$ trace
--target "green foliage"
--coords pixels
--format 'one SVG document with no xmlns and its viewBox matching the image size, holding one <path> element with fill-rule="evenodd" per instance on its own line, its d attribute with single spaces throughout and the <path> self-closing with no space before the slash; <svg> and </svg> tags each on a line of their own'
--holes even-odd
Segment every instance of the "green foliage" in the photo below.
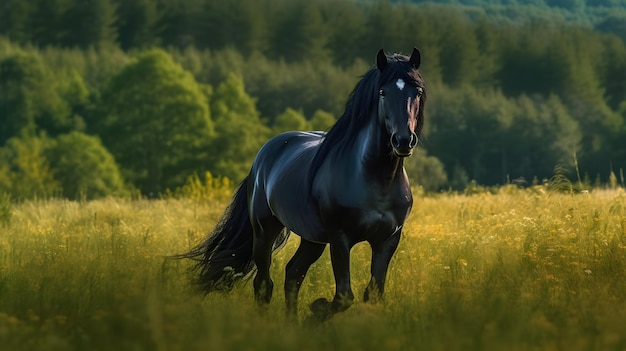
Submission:
<svg viewBox="0 0 626 351">
<path fill-rule="evenodd" d="M 112 79 L 102 95 L 103 108 L 106 115 L 101 136 L 105 144 L 126 172 L 125 176 L 145 194 L 156 196 L 167 188 L 181 185 L 194 168 L 193 163 L 203 158 L 207 145 L 213 134 L 213 127 L 204 90 L 195 80 L 192 75 L 174 62 L 168 54 L 160 50 L 153 50 L 141 54 Z"/>
<path fill-rule="evenodd" d="M 45 155 L 49 163 L 55 179 L 60 184 L 63 197 L 71 199 L 92 199 L 112 195 L 122 195 L 126 194 L 124 183 L 120 171 L 111 154 L 104 147 L 98 138 L 78 132 L 73 132 L 60 136 L 51 142 L 45 151 Z"/>
<path fill-rule="evenodd" d="M 157 8 L 158 5 L 153 1 L 147 0 L 125 0 L 123 1 L 116 1 L 117 11 L 119 17 L 118 28 L 118 40 L 121 47 L 127 50 L 133 48 L 144 48 L 152 46 L 159 43 L 158 32 L 158 25 L 162 15 Z"/>
<path fill-rule="evenodd" d="M 207 167 L 212 173 L 220 177 L 225 177 L 238 181 L 244 178 L 248 173 L 253 160 L 259 148 L 271 135 L 269 128 L 262 123 L 258 112 L 255 106 L 255 100 L 246 93 L 242 77 L 232 74 L 221 84 L 217 88 L 211 99 L 211 113 L 215 120 L 216 137 L 212 140 L 209 148 Z"/>
<path fill-rule="evenodd" d="M 287 61 L 319 61 L 329 59 L 329 53 L 327 47 L 330 33 L 324 22 L 319 6 L 313 2 L 297 2 L 284 2 L 282 9 L 282 13 L 276 25 L 275 40 L 275 45 L 274 50 L 281 53 L 279 56 Z"/>
<path fill-rule="evenodd" d="M 272 128 L 272 133 L 277 134 L 287 131 L 304 131 L 313 129 L 311 125 L 302 114 L 302 113 L 288 107 L 284 112 L 276 117 L 273 123 Z"/>
<path fill-rule="evenodd" d="M 30 22 L 32 33 L 31 41 L 43 46 L 47 45 L 62 44 L 67 37 L 68 32 L 65 26 L 68 25 L 63 21 L 67 20 L 66 13 L 73 2 L 65 0 L 31 0 L 32 8 L 30 12 Z"/>
<path fill-rule="evenodd" d="M 111 46 L 116 43 L 117 39 L 116 14 L 116 7 L 112 0 L 82 0 L 78 1 L 71 1 L 67 10 L 63 15 L 61 19 L 65 25 L 65 36 L 60 44 L 67 46 L 77 46 L 83 48 L 87 48 L 91 46 L 106 47 Z"/>
<path fill-rule="evenodd" d="M 566 107 L 556 95 L 552 95 L 545 99 L 536 95 L 533 99 L 523 95 L 515 99 L 508 98 L 498 91 L 465 90 L 441 90 L 443 94 L 430 100 L 428 108 L 435 116 L 430 118 L 428 126 L 430 136 L 428 145 L 437 145 L 430 149 L 431 154 L 442 160 L 446 166 L 448 173 L 462 175 L 453 167 L 461 167 L 470 179 L 474 179 L 481 184 L 506 184 L 507 179 L 521 177 L 530 179 L 534 176 L 552 174 L 552 169 L 556 163 L 572 164 L 571 156 L 581 145 L 581 129 L 568 112 Z"/>
<path fill-rule="evenodd" d="M 404 165 L 408 176 L 412 185 L 419 185 L 426 191 L 431 192 L 439 190 L 444 185 L 448 182 L 447 176 L 443 165 L 437 158 L 428 155 L 423 149 L 418 148 L 410 158 L 405 161 Z"/>
<path fill-rule="evenodd" d="M 0 223 L 6 225 L 10 224 L 11 218 L 12 218 L 13 206 L 11 195 L 7 193 L 2 193 L 0 196 Z"/>
<path fill-rule="evenodd" d="M 84 131 L 87 127 L 86 120 L 94 107 L 91 100 L 91 94 L 82 76 L 74 68 L 55 72 L 55 87 L 59 95 L 68 105 L 68 121 L 66 130 L 75 130 Z M 49 128 L 44 128 L 50 133 Z"/>
<path fill-rule="evenodd" d="M 0 59 L 0 102 L 0 145 L 4 144 L 9 138 L 19 135 L 22 131 L 34 132 L 42 129 L 54 134 L 68 130 L 71 126 L 69 107 L 67 103 L 57 91 L 52 74 L 45 65 L 39 55 L 30 53 L 19 53 Z"/>
<path fill-rule="evenodd" d="M 313 130 L 317 130 L 326 131 L 336 122 L 336 118 L 331 114 L 322 110 L 316 110 L 310 120 L 311 125 Z"/>
<path fill-rule="evenodd" d="M 240 74 L 245 77 L 247 92 L 258 99 L 257 107 L 262 116 L 273 118 L 288 108 L 301 110 L 305 116 L 311 116 L 319 109 L 326 111 L 336 116 L 341 115 L 348 96 L 356 83 L 359 76 L 369 69 L 374 57 L 370 55 L 365 63 L 359 60 L 354 61 L 354 56 L 350 56 L 348 68 L 343 69 L 333 65 L 329 62 L 319 62 L 315 63 L 307 62 L 290 63 L 270 61 L 269 58 L 255 56 L 250 58 L 247 62 L 241 62 Z M 232 61 L 231 65 L 237 65 L 238 61 Z M 245 69 L 253 66 L 254 70 Z"/>
<path fill-rule="evenodd" d="M 138 0 L 4 0 L 0 13 L 0 33 L 20 43 L 34 43 L 41 47 L 52 45 L 71 47 L 101 46 L 116 43 L 127 49 L 156 45 L 220 49 L 231 47 L 245 53 L 259 52 L 265 54 L 273 53 L 288 60 L 315 60 L 333 57 L 341 61 L 345 53 L 366 55 L 371 46 L 402 47 L 408 40 L 423 42 L 421 33 L 429 24 L 423 24 L 434 14 L 460 16 L 471 20 L 488 17 L 492 22 L 504 25 L 516 25 L 534 21 L 555 22 L 568 21 L 623 36 L 626 12 L 623 0 L 590 1 L 570 0 L 497 1 L 493 0 L 450 1 L 446 0 L 431 1 L 417 0 L 411 2 L 399 1 L 288 1 L 280 0 L 264 1 L 242 0 L 235 2 L 226 2 L 214 0 L 189 0 L 185 1 L 163 0 L 154 1 Z"/>
<path fill-rule="evenodd" d="M 479 91 L 467 88 L 463 90 L 453 90 L 441 89 L 442 94 L 430 99 L 428 107 L 430 114 L 426 124 L 429 130 L 428 146 L 435 145 L 429 151 L 434 156 L 442 160 L 446 165 L 448 173 L 454 173 L 452 167 L 460 167 L 459 172 L 466 173 L 470 179 L 476 180 L 480 183 L 498 183 L 503 184 L 506 177 L 507 165 L 503 163 L 502 155 L 506 153 L 506 148 L 511 146 L 506 139 L 506 133 L 511 124 L 511 112 L 514 107 L 502 94 L 496 91 Z"/>
<path fill-rule="evenodd" d="M 181 186 L 191 174 L 208 172 L 237 179 L 243 177 L 259 146 L 276 132 L 293 129 L 326 130 L 343 111 L 345 102 L 358 77 L 373 65 L 374 53 L 382 47 L 391 52 L 407 52 L 415 45 L 423 52 L 422 70 L 428 87 L 425 142 L 428 154 L 442 162 L 451 188 L 463 189 L 472 178 L 480 184 L 503 184 L 513 178 L 549 178 L 556 162 L 570 166 L 572 153 L 578 154 L 580 172 L 603 183 L 610 182 L 609 169 L 626 169 L 624 100 L 626 96 L 623 25 L 626 14 L 622 0 L 598 1 L 534 0 L 530 2 L 463 0 L 434 3 L 385 1 L 193 0 L 186 1 L 108 0 L 5 0 L 0 6 L 0 107 L 0 146 L 13 137 L 44 132 L 52 138 L 76 130 L 100 137 L 130 184 L 144 193 L 158 193 Z M 231 74 L 246 82 L 228 93 L 218 93 L 208 107 L 207 100 L 223 84 L 233 86 Z M 156 46 L 167 47 L 168 51 L 143 51 Z M 214 124 L 202 114 L 210 109 Z M 162 59 L 145 59 L 158 52 Z"/>
<path fill-rule="evenodd" d="M 21 42 L 28 42 L 32 35 L 31 30 L 29 27 L 30 17 L 32 9 L 32 5 L 24 1 L 18 0 L 6 0 L 1 4 L 0 19 L 0 34 L 7 36 L 13 40 Z"/>
<path fill-rule="evenodd" d="M 261 52 L 268 51 L 271 39 L 270 25 L 272 10 L 269 5 L 269 1 L 247 0 L 242 0 L 235 2 L 211 1 L 205 3 L 200 12 L 205 20 L 199 27 L 212 34 L 197 38 L 196 47 L 234 47 L 244 53 Z"/>
<path fill-rule="evenodd" d="M 620 78 L 626 76 L 626 62 L 621 58 L 626 57 L 626 46 L 622 43 L 626 42 L 626 31 L 625 38 L 621 43 L 619 39 L 612 37 L 606 38 L 605 45 L 602 49 L 603 53 L 598 75 L 602 86 L 606 87 L 605 95 L 607 103 L 613 110 L 617 109 L 622 101 L 626 101 L 626 80 Z"/>
<path fill-rule="evenodd" d="M 353 63 L 352 60 L 347 60 L 347 58 L 357 55 L 361 57 L 363 48 L 361 39 L 368 39 L 365 35 L 366 25 L 366 18 L 364 14 L 364 8 L 355 6 L 346 1 L 339 1 L 335 2 L 327 2 L 324 10 L 327 26 L 332 29 L 328 41 L 328 47 L 331 51 L 334 63 L 342 67 L 347 67 Z"/>
<path fill-rule="evenodd" d="M 175 190 L 171 195 L 175 198 L 179 198 L 190 199 L 195 201 L 212 202 L 224 202 L 231 198 L 233 192 L 234 186 L 228 178 L 222 177 L 213 177 L 210 172 L 206 172 L 202 178 L 195 174 L 189 177 L 188 178 L 185 184 Z"/>
<path fill-rule="evenodd" d="M 439 60 L 442 73 L 443 82 L 450 86 L 460 86 L 464 84 L 472 84 L 478 77 L 481 71 L 476 69 L 479 65 L 480 60 L 478 43 L 476 36 L 472 30 L 472 25 L 458 21 L 450 21 L 450 25 L 446 26 L 444 31 L 440 37 L 441 42 L 439 46 Z"/>
<path fill-rule="evenodd" d="M 45 135 L 40 137 L 25 135 L 9 139 L 6 143 L 4 147 L 0 148 L 0 193 L 6 193 L 11 195 L 14 199 L 37 198 L 46 198 L 57 194 L 60 189 L 60 184 L 54 179 L 54 175 L 51 169 L 48 161 L 45 157 L 44 153 L 50 142 L 50 141 Z"/>
<path fill-rule="evenodd" d="M 571 166 L 573 162 L 572 154 L 581 147 L 581 131 L 579 125 L 568 113 L 566 108 L 557 96 L 552 95 L 546 99 L 540 98 L 531 99 L 523 95 L 515 101 L 517 106 L 507 138 L 507 164 L 516 159 L 517 164 L 510 164 L 508 173 L 514 177 L 522 176 L 529 179 L 538 174 L 549 174 L 550 170 L 557 164 Z"/>
</svg>

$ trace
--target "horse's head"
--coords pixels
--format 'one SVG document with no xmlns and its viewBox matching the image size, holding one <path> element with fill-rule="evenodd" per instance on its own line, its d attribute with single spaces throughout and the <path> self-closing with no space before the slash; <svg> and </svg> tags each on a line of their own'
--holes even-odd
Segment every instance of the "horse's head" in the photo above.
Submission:
<svg viewBox="0 0 626 351">
<path fill-rule="evenodd" d="M 378 109 L 378 114 L 381 124 L 386 130 L 389 136 L 390 144 L 395 155 L 399 157 L 406 157 L 411 155 L 418 142 L 418 136 L 422 128 L 423 120 L 423 110 L 425 95 L 425 88 L 418 70 L 420 63 L 420 53 L 415 47 L 410 57 L 399 55 L 386 56 L 382 48 L 377 55 L 377 67 L 380 72 L 380 83 Z"/>
</svg>

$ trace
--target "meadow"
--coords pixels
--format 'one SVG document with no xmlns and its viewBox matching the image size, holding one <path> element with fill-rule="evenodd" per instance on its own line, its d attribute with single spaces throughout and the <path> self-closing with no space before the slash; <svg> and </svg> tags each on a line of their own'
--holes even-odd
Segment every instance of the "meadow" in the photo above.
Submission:
<svg viewBox="0 0 626 351">
<path fill-rule="evenodd" d="M 0 350 L 430 350 L 626 350 L 626 193 L 620 189 L 571 194 L 547 191 L 542 186 L 524 190 L 507 187 L 493 193 L 418 195 L 389 274 L 385 302 L 376 306 L 361 302 L 360 296 L 369 279 L 369 247 L 363 243 L 353 249 L 353 287 L 358 298 L 354 306 L 327 322 L 316 325 L 307 324 L 308 304 L 319 297 L 332 297 L 334 285 L 327 251 L 311 270 L 301 290 L 299 324 L 286 318 L 282 288 L 285 264 L 297 246 L 298 236 L 292 235 L 286 247 L 274 256 L 273 275 L 277 289 L 270 307 L 259 311 L 253 301 L 251 282 L 242 282 L 228 295 L 202 295 L 190 283 L 189 262 L 165 259 L 168 255 L 183 252 L 207 234 L 228 202 L 228 195 L 154 200 L 109 199 L 90 201 L 42 200 L 0 205 Z"/>
</svg>

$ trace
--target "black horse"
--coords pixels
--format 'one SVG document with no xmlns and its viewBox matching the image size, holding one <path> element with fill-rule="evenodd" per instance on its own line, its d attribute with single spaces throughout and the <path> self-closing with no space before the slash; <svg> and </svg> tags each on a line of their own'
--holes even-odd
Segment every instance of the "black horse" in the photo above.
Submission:
<svg viewBox="0 0 626 351">
<path fill-rule="evenodd" d="M 248 274 L 256 265 L 257 271 L 253 282 L 256 300 L 260 304 L 270 303 L 274 284 L 270 276 L 271 253 L 285 242 L 291 230 L 301 237 L 300 245 L 286 267 L 285 290 L 288 314 L 296 315 L 298 292 L 309 268 L 321 255 L 328 243 L 337 290 L 332 301 L 322 298 L 315 301 L 311 306 L 314 316 L 322 320 L 347 309 L 354 301 L 350 280 L 350 250 L 356 243 L 367 241 L 372 248 L 371 279 L 364 293 L 364 301 L 376 302 L 381 299 L 389 263 L 398 245 L 403 225 L 412 206 L 412 194 L 403 165 L 404 158 L 411 155 L 423 126 L 424 117 L 425 87 L 419 71 L 420 53 L 415 47 L 410 57 L 397 54 L 387 56 L 382 49 L 377 53 L 376 65 L 357 84 L 347 102 L 345 112 L 328 132 L 287 132 L 270 139 L 258 152 L 250 172 L 237 189 L 232 202 L 210 236 L 189 252 L 179 257 L 195 259 L 201 287 L 207 292 L 218 290 L 229 291 L 236 280 Z"/>
</svg>

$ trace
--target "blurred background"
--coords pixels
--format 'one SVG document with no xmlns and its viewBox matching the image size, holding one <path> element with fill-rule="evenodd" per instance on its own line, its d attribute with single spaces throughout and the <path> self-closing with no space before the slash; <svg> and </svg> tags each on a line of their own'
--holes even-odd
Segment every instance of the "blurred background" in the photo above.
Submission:
<svg viewBox="0 0 626 351">
<path fill-rule="evenodd" d="M 376 52 L 382 47 L 389 52 L 410 53 L 414 45 L 422 52 L 422 72 L 427 84 L 426 127 L 419 151 L 405 163 L 412 182 L 427 191 L 463 190 L 471 185 L 540 184 L 554 177 L 568 178 L 583 188 L 624 186 L 626 156 L 626 0 L 444 0 L 440 1 L 284 0 L 0 0 L 0 192 L 17 199 L 54 196 L 76 199 L 134 195 L 158 197 L 194 181 L 226 177 L 234 183 L 245 177 L 258 148 L 271 136 L 286 130 L 327 130 L 341 114 L 346 100 L 355 83 L 373 65 Z"/>
</svg>

